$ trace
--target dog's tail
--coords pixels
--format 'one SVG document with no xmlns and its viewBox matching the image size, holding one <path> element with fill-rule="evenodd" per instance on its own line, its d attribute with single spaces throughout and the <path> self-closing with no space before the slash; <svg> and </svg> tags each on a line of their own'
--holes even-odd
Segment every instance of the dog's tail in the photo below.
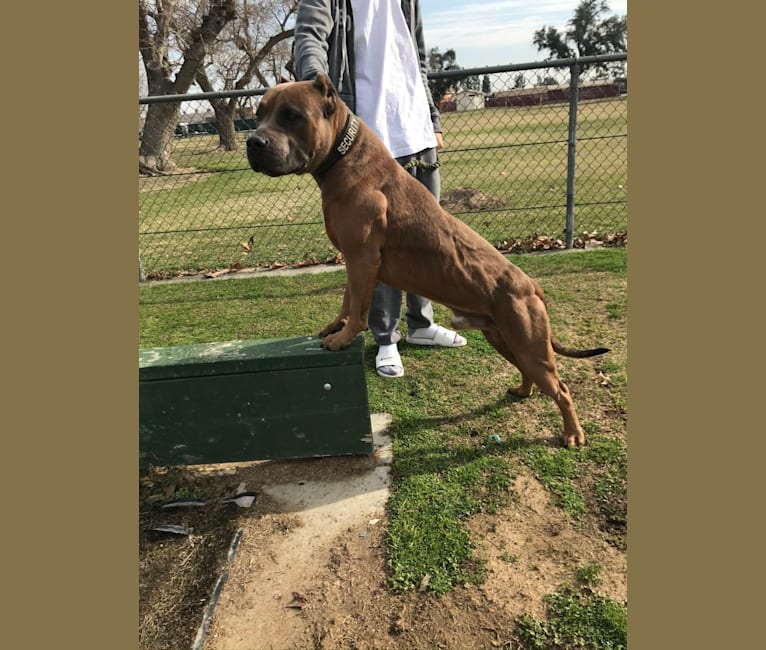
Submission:
<svg viewBox="0 0 766 650">
<path fill-rule="evenodd" d="M 567 357 L 576 358 L 585 358 L 595 356 L 609 352 L 610 349 L 601 347 L 587 350 L 579 350 L 565 347 L 558 343 L 555 339 L 551 339 L 551 341 L 554 351 L 559 354 Z"/>
<path fill-rule="evenodd" d="M 552 338 L 551 339 L 552 346 L 555 352 L 561 355 L 572 358 L 586 358 L 606 353 L 611 349 L 601 347 L 587 350 L 579 350 L 565 347 Z M 535 279 L 530 278 L 535 289 L 536 294 L 547 307 L 547 299 L 539 283 Z"/>
</svg>

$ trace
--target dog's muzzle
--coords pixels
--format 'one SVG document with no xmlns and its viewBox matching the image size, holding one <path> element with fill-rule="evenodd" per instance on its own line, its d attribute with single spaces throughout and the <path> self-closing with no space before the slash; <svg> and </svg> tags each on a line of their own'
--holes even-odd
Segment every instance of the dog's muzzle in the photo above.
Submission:
<svg viewBox="0 0 766 650">
<path fill-rule="evenodd" d="M 263 136 L 256 133 L 256 134 L 247 139 L 247 145 L 248 149 L 263 149 L 267 147 L 269 142 L 268 139 Z"/>
<path fill-rule="evenodd" d="M 248 161 L 253 170 L 257 172 L 267 172 L 267 169 L 262 169 L 262 165 L 266 157 L 270 157 L 268 153 L 269 141 L 267 138 L 259 134 L 255 134 L 247 139 L 247 155 Z"/>
<path fill-rule="evenodd" d="M 310 162 L 310 158 L 301 152 L 289 151 L 282 151 L 275 141 L 265 133 L 255 133 L 246 141 L 248 162 L 254 171 L 264 173 L 270 176 L 280 176 L 294 173 L 299 174 L 305 172 Z"/>
</svg>

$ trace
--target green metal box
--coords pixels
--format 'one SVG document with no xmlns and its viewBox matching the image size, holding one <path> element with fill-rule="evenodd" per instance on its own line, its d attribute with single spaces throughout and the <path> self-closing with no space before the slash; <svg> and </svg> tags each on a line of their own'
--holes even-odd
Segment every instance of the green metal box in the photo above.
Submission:
<svg viewBox="0 0 766 650">
<path fill-rule="evenodd" d="M 139 350 L 139 453 L 141 465 L 164 466 L 371 453 L 373 448 L 363 360 L 363 338 L 360 334 L 348 349 L 337 351 L 321 349 L 318 337 L 237 341 L 144 349 Z"/>
</svg>

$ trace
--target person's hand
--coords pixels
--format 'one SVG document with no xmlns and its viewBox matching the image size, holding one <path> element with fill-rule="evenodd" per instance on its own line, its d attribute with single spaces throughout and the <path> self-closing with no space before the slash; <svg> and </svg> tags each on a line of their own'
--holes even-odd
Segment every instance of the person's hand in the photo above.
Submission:
<svg viewBox="0 0 766 650">
<path fill-rule="evenodd" d="M 444 146 L 443 137 L 441 132 L 435 132 L 435 136 L 437 141 L 437 150 L 441 150 Z"/>
</svg>

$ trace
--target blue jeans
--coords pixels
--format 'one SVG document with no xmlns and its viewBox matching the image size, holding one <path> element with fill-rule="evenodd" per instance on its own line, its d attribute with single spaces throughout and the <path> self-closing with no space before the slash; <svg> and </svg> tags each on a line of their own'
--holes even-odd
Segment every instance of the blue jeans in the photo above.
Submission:
<svg viewBox="0 0 766 650">
<path fill-rule="evenodd" d="M 398 325 L 401 319 L 402 299 L 402 290 L 386 285 L 379 281 L 374 289 L 368 317 L 368 326 L 378 345 L 386 345 L 399 342 L 401 336 L 398 331 Z M 408 332 L 433 325 L 433 308 L 430 300 L 414 294 L 407 293 L 406 298 L 407 306 L 406 317 Z M 438 167 L 428 168 L 414 166 L 406 170 L 424 185 L 438 200 L 440 196 L 440 175 Z M 403 167 L 413 160 L 417 160 L 435 165 L 438 151 L 434 148 L 425 150 L 417 154 L 401 157 L 396 159 Z"/>
</svg>

